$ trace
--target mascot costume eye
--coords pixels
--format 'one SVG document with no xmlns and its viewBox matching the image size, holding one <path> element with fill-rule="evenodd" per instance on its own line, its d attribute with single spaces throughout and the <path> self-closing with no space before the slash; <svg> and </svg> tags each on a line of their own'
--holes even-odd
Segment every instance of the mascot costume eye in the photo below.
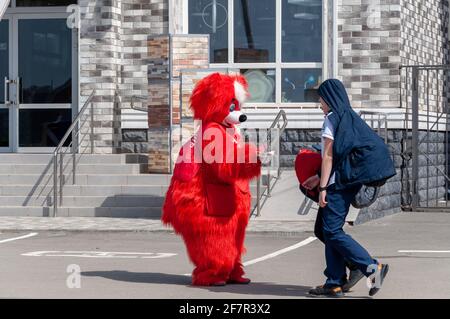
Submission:
<svg viewBox="0 0 450 319">
<path fill-rule="evenodd" d="M 162 222 L 167 225 L 171 225 L 184 240 L 189 258 L 195 266 L 192 276 L 192 285 L 215 286 L 230 284 L 248 284 L 250 280 L 245 278 L 241 258 L 244 251 L 244 237 L 249 218 L 251 202 L 249 181 L 261 174 L 261 164 L 256 146 L 242 141 L 236 125 L 246 121 L 247 117 L 240 108 L 248 95 L 245 77 L 215 73 L 199 81 L 191 96 L 190 103 L 195 119 L 201 121 L 201 127 L 192 139 L 181 148 L 170 186 L 167 192 L 163 209 Z"/>
</svg>

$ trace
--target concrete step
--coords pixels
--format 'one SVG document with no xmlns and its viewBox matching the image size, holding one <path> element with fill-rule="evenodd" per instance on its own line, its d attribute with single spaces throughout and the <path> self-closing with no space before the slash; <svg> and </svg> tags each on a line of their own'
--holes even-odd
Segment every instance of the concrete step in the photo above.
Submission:
<svg viewBox="0 0 450 319">
<path fill-rule="evenodd" d="M 151 207 L 118 207 L 72 207 L 64 206 L 58 208 L 57 217 L 94 217 L 139 218 L 160 218 L 162 213 L 161 206 Z M 0 207 L 0 216 L 29 216 L 40 217 L 53 216 L 53 207 L 39 207 L 31 206 L 33 207 L 11 206 Z"/>
<path fill-rule="evenodd" d="M 104 185 L 100 186 L 96 185 L 65 185 L 62 193 L 66 196 L 110 196 L 118 194 L 123 195 L 142 195 L 161 196 L 166 193 L 168 186 L 156 185 L 141 186 L 133 185 Z M 31 187 L 27 185 L 0 186 L 0 196 L 45 196 L 53 191 L 53 184 L 46 186 Z"/>
<path fill-rule="evenodd" d="M 63 196 L 63 206 L 76 207 L 161 207 L 163 204 L 164 198 L 160 196 L 132 195 L 114 195 L 110 196 Z M 0 196 L 0 206 L 52 206 L 52 196 L 43 197 L 27 196 Z"/>
<path fill-rule="evenodd" d="M 159 219 L 161 215 L 161 207 L 62 207 L 58 209 L 58 217 L 94 217 L 139 218 L 155 218 Z M 0 216 L 29 216 L 40 217 L 53 216 L 53 209 L 48 207 L 28 207 L 6 206 L 4 207 L 0 207 Z"/>
<path fill-rule="evenodd" d="M 165 198 L 156 196 L 132 195 L 116 195 L 107 197 L 101 196 L 63 196 L 63 203 L 62 207 L 68 206 L 69 207 L 162 207 Z M 52 196 L 44 197 L 10 196 L 0 196 L 0 207 L 6 206 L 37 207 L 43 207 L 52 206 Z M 252 205 L 256 204 L 256 197 L 252 196 Z"/>
<path fill-rule="evenodd" d="M 29 154 L 19 153 L 11 154 L 0 154 L 0 164 L 49 164 L 53 157 L 53 154 Z M 125 154 L 77 154 L 77 162 L 83 164 L 95 163 L 102 164 L 122 164 L 127 162 Z M 71 155 L 66 155 L 62 158 L 66 161 L 72 160 Z"/>
<path fill-rule="evenodd" d="M 131 175 L 122 175 L 118 174 L 114 175 L 108 174 L 78 174 L 76 177 L 76 184 L 79 185 L 169 185 L 171 175 L 155 175 L 151 174 Z M 53 176 L 50 174 L 43 175 L 33 174 L 18 174 L 14 175 L 8 174 L 0 174 L 0 185 L 53 185 Z M 72 174 L 65 174 L 64 177 L 65 184 L 67 185 L 72 183 Z"/>
<path fill-rule="evenodd" d="M 147 165 L 141 164 L 112 164 L 95 163 L 91 164 L 78 164 L 76 170 L 77 174 L 107 174 L 114 175 L 135 174 L 139 174 L 146 171 Z M 11 164 L 0 164 L 0 174 L 34 174 L 53 173 L 53 166 L 46 164 Z M 66 173 L 72 173 L 72 165 L 68 165 L 63 168 Z"/>
<path fill-rule="evenodd" d="M 63 192 L 64 196 L 102 196 L 125 195 L 137 195 L 160 196 L 165 196 L 169 185 L 64 185 Z M 49 182 L 47 186 L 39 186 L 35 187 L 30 185 L 0 185 L 0 196 L 29 196 L 40 197 L 53 196 L 53 184 Z M 251 186 L 250 189 L 253 196 L 256 196 L 256 186 Z M 261 191 L 264 191 L 265 187 L 261 186 Z"/>
</svg>

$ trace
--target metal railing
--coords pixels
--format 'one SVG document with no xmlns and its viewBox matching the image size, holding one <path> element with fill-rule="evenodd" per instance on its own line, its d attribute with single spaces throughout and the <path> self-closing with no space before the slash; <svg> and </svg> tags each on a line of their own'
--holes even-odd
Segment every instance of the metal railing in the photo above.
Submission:
<svg viewBox="0 0 450 319">
<path fill-rule="evenodd" d="M 63 205 L 63 188 L 65 183 L 64 176 L 64 157 L 70 149 L 72 157 L 72 183 L 76 184 L 76 156 L 78 148 L 82 143 L 87 135 L 89 135 L 90 141 L 90 153 L 94 154 L 94 125 L 93 127 L 94 118 L 93 105 L 92 100 L 96 91 L 93 90 L 69 128 L 68 129 L 53 153 L 53 217 L 56 217 L 58 212 L 58 207 Z M 83 136 L 79 142 L 78 140 L 87 118 L 82 121 L 83 116 L 88 109 L 90 104 L 90 124 L 89 133 Z M 67 140 L 71 135 L 71 140 L 69 145 L 65 146 Z M 58 171 L 58 165 L 59 167 L 59 174 Z"/>
<path fill-rule="evenodd" d="M 257 182 L 257 201 L 251 215 L 252 216 L 256 209 L 256 217 L 259 217 L 261 214 L 261 210 L 267 199 L 271 196 L 271 192 L 276 183 L 280 177 L 280 173 L 281 169 L 279 163 L 280 152 L 276 153 L 278 166 L 276 176 L 271 175 L 271 166 L 267 164 L 266 186 L 265 190 L 261 192 L 262 174 L 258 177 Z M 280 110 L 276 117 L 270 126 L 267 130 L 267 152 L 270 152 L 272 144 L 278 143 L 282 133 L 283 133 L 287 126 L 288 122 L 285 110 Z M 277 131 L 277 135 L 273 141 L 271 133 L 275 128 Z M 282 120 L 282 125 L 280 125 L 280 120 Z M 273 156 L 272 158 L 269 163 L 273 160 Z"/>
<path fill-rule="evenodd" d="M 449 104 L 450 98 L 449 94 L 450 88 L 448 82 L 450 75 L 450 64 L 445 65 L 406 65 L 400 67 L 403 81 L 401 87 L 400 101 L 407 110 L 406 114 L 411 117 L 407 122 L 405 127 L 408 134 L 407 144 L 411 163 L 404 169 L 406 177 L 405 185 L 409 201 L 404 205 L 405 209 L 415 211 L 450 212 L 450 141 L 449 134 L 450 112 Z"/>
<path fill-rule="evenodd" d="M 385 143 L 387 144 L 388 140 L 388 121 L 387 114 L 384 112 L 368 111 L 360 111 L 359 114 L 362 119 L 366 121 L 366 123 L 370 125 L 372 129 L 376 130 L 379 136 L 384 138 Z M 384 134 L 382 134 L 382 133 L 384 129 Z"/>
</svg>

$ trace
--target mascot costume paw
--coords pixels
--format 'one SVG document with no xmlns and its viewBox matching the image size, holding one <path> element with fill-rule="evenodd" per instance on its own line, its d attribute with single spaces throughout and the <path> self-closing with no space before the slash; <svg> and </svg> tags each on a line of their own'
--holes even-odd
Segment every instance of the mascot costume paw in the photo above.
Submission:
<svg viewBox="0 0 450 319">
<path fill-rule="evenodd" d="M 193 138 L 181 148 L 170 186 L 167 192 L 163 209 L 162 222 L 173 227 L 176 233 L 181 235 L 185 243 L 189 257 L 195 266 L 192 276 L 192 285 L 212 286 L 232 283 L 245 285 L 251 281 L 245 277 L 241 262 L 241 256 L 244 252 L 244 240 L 246 227 L 248 223 L 251 206 L 251 196 L 248 182 L 259 175 L 261 171 L 261 162 L 258 156 L 259 151 L 254 145 L 242 142 L 236 126 L 248 118 L 241 112 L 240 107 L 248 95 L 246 79 L 241 76 L 232 76 L 215 73 L 199 81 L 192 94 L 190 103 L 195 119 L 201 121 L 201 127 Z"/>
</svg>

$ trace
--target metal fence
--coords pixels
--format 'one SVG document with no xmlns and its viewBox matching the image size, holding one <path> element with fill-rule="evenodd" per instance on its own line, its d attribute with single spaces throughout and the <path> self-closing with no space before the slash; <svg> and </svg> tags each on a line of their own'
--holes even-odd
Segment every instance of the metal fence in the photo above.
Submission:
<svg viewBox="0 0 450 319">
<path fill-rule="evenodd" d="M 450 212 L 449 193 L 450 180 L 449 175 L 449 138 L 448 134 L 449 122 L 449 87 L 450 65 L 430 65 L 426 66 L 402 66 L 401 104 L 406 110 L 406 130 L 405 149 L 411 154 L 411 164 L 405 168 L 409 181 L 408 189 L 411 203 L 411 209 L 415 211 L 435 211 Z"/>
</svg>

